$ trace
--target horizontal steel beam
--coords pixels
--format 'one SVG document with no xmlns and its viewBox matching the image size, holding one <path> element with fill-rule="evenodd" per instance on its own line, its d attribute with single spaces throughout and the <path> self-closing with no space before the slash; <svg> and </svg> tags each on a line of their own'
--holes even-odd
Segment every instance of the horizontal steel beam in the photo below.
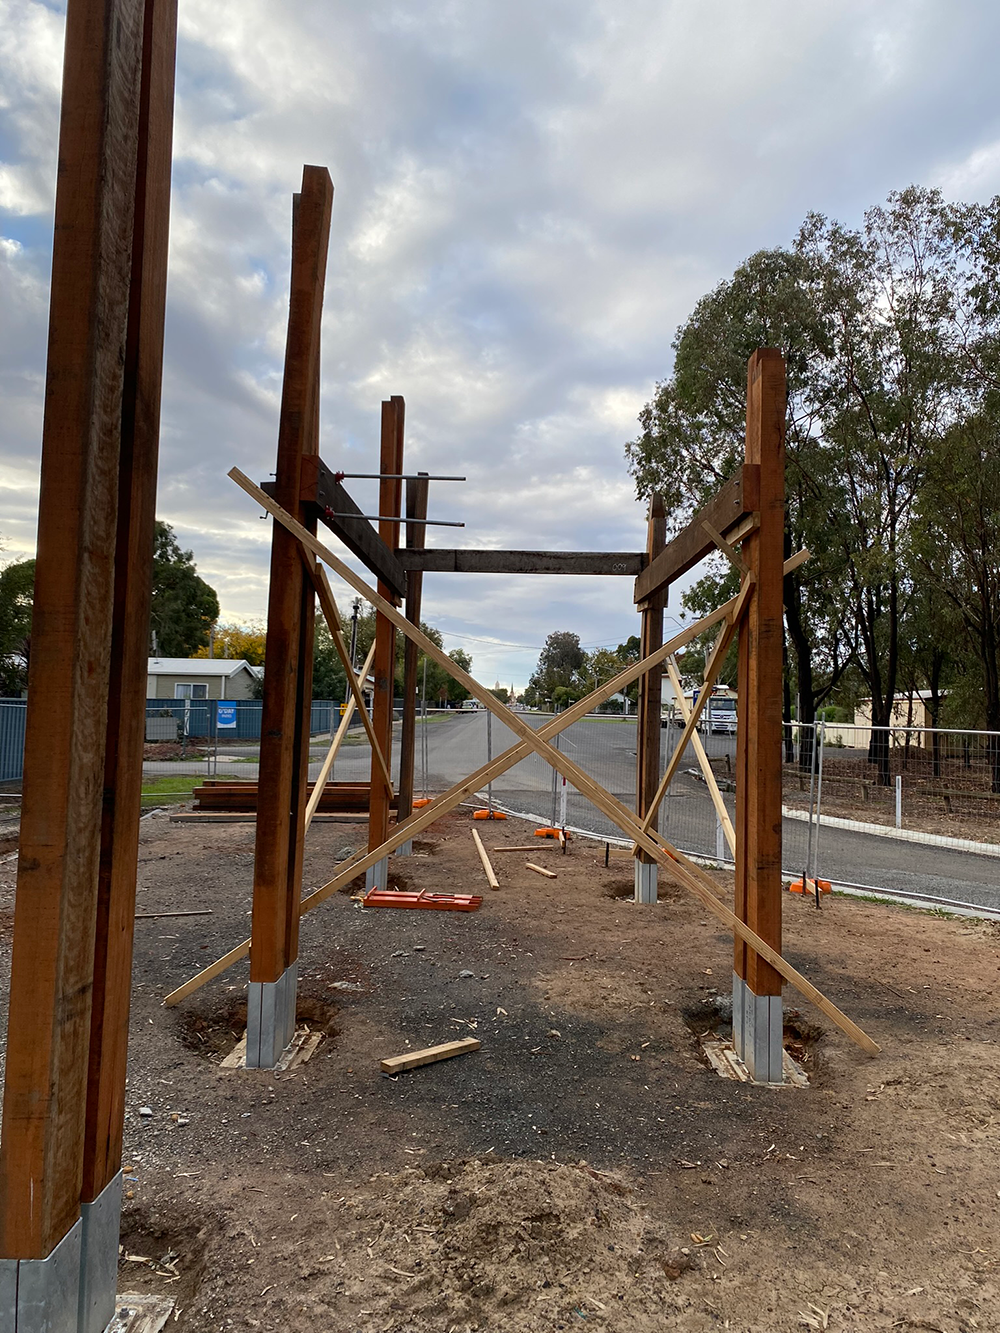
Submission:
<svg viewBox="0 0 1000 1333">
<path fill-rule="evenodd" d="M 404 569 L 415 572 L 448 572 L 514 574 L 620 575 L 637 576 L 646 564 L 646 554 L 627 552 L 593 552 L 496 550 L 480 549 L 440 549 L 418 550 L 402 549 L 396 554 Z"/>
</svg>

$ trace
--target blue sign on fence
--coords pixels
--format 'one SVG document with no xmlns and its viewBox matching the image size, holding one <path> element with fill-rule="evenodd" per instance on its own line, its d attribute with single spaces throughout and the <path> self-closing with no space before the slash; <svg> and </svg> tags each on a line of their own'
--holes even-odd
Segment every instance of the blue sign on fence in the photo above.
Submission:
<svg viewBox="0 0 1000 1333">
<path fill-rule="evenodd" d="M 232 704 L 217 703 L 217 729 L 229 728 L 234 729 L 237 727 L 237 713 L 236 706 Z"/>
</svg>

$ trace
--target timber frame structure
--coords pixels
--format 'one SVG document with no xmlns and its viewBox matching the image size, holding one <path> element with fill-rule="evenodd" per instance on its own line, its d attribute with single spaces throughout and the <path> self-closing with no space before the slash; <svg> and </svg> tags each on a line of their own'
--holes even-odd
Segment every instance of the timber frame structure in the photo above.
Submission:
<svg viewBox="0 0 1000 1333">
<path fill-rule="evenodd" d="M 424 550 L 429 476 L 403 473 L 404 404 L 397 396 L 382 404 L 378 532 L 371 527 L 319 454 L 319 328 L 334 188 L 325 168 L 306 167 L 293 207 L 292 279 L 275 482 L 261 489 L 235 468 L 230 477 L 274 518 L 251 936 L 165 999 L 172 1005 L 249 954 L 248 1063 L 270 1068 L 294 1027 L 299 920 L 363 871 L 373 887 L 385 882 L 386 857 L 408 849 L 414 836 L 525 756 L 536 752 L 618 825 L 636 847 L 639 900 L 655 900 L 655 868 L 662 866 L 734 934 L 734 1030 L 738 1047 L 758 1080 L 780 1079 L 782 982 L 789 982 L 870 1054 L 879 1047 L 781 956 L 780 777 L 784 367 L 778 351 L 761 348 L 748 364 L 746 465 L 679 535 L 666 542 L 662 509 L 654 500 L 643 554 Z M 114 1315 L 122 1180 L 121 1170 L 165 296 L 177 0 L 68 0 L 43 435 L 35 598 L 0 1157 L 0 1326 L 15 1333 L 101 1333 Z M 445 570 L 632 575 L 642 620 L 642 659 L 536 731 L 460 668 L 419 630 L 422 575 Z M 736 821 L 722 821 L 737 859 L 734 907 L 721 902 L 715 882 L 659 835 L 655 817 L 677 762 L 659 779 L 659 673 L 676 674 L 675 652 L 715 626 L 719 635 L 705 674 L 709 685 L 734 635 L 738 638 L 740 700 Z M 515 734 L 515 744 L 414 813 L 412 784 L 417 651 L 438 663 Z M 369 847 L 302 898 L 302 844 L 340 741 L 357 705 L 372 745 Z M 636 811 L 603 789 L 551 741 L 596 704 L 635 681 L 642 682 Z M 312 792 L 307 778 L 313 619 L 317 597 L 347 669 L 352 698 Z M 739 595 L 664 643 L 663 604 L 670 583 L 712 550 L 722 550 L 741 572 Z M 375 645 L 358 677 L 351 669 L 326 569 L 364 596 L 378 612 Z M 406 705 L 400 790 L 393 794 L 389 767 L 395 634 L 406 636 Z M 375 574 L 372 588 L 316 537 L 321 521 Z M 677 748 L 696 741 L 701 692 Z M 376 678 L 371 719 L 360 692 L 370 667 Z"/>
</svg>

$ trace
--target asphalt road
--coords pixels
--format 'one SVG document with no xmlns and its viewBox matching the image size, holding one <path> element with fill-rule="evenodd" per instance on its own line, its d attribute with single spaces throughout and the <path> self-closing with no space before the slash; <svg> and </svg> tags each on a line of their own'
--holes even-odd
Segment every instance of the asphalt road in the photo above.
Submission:
<svg viewBox="0 0 1000 1333">
<path fill-rule="evenodd" d="M 819 830 L 815 865 L 819 876 L 836 882 L 889 889 L 901 893 L 936 896 L 1000 910 L 1000 858 L 825 826 Z M 444 789 L 517 742 L 515 735 L 484 710 L 466 710 L 431 715 L 426 724 L 426 765 L 422 753 L 423 724 L 418 725 L 415 788 L 419 795 L 425 784 L 430 793 Z M 634 719 L 588 718 L 574 725 L 558 740 L 568 755 L 629 808 L 634 807 L 636 725 Z M 690 746 L 666 799 L 661 818 L 661 833 L 684 851 L 715 856 L 719 845 L 716 818 L 705 784 L 696 776 L 697 760 Z M 562 779 L 554 787 L 551 767 L 535 755 L 504 773 L 493 785 L 493 798 L 501 805 L 548 821 L 559 818 Z M 566 787 L 567 824 L 608 836 L 622 836 L 620 830 L 571 787 Z M 356 736 L 338 757 L 333 777 L 340 781 L 367 780 L 370 774 L 370 751 L 364 738 Z M 788 872 L 801 873 L 806 861 L 808 826 L 804 821 L 783 820 L 783 865 Z M 707 736 L 702 739 L 710 757 L 734 756 L 735 743 L 732 737 Z M 218 765 L 218 776 L 256 777 L 256 766 L 243 762 Z M 679 732 L 671 726 L 662 730 L 664 765 L 679 738 Z M 169 773 L 206 772 L 205 762 L 189 765 L 173 763 L 157 767 Z M 327 743 L 314 743 L 311 773 L 315 777 Z M 230 758 L 253 759 L 255 746 L 227 750 Z M 525 720 L 536 729 L 550 718 L 526 713 Z M 394 730 L 393 767 L 398 774 L 398 725 Z M 733 797 L 725 796 L 732 813 Z"/>
</svg>

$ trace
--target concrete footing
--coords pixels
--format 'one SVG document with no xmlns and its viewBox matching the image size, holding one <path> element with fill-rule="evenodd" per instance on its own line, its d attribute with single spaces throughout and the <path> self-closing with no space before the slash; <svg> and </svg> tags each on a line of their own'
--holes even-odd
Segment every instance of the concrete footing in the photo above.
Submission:
<svg viewBox="0 0 1000 1333">
<path fill-rule="evenodd" d="M 82 1205 L 81 1275 L 79 1333 L 103 1333 L 115 1314 L 123 1178 L 120 1170 L 94 1201 Z"/>
<path fill-rule="evenodd" d="M 81 1307 L 81 1254 L 83 1223 L 78 1219 L 75 1224 L 45 1259 L 0 1259 L 0 1327 L 7 1333 L 79 1333 L 84 1327 L 80 1321 Z M 114 1258 L 117 1267 L 117 1232 L 114 1239 Z M 115 1291 L 112 1286 L 112 1305 Z"/>
<path fill-rule="evenodd" d="M 387 856 L 366 870 L 365 887 L 366 892 L 372 889 L 385 890 L 387 886 L 388 866 Z"/>
<path fill-rule="evenodd" d="M 750 988 L 748 983 L 734 974 L 733 981 L 733 1046 L 756 1083 L 781 1083 L 783 1079 L 782 1061 L 783 1055 L 783 1005 L 781 996 L 766 995 L 758 996 Z"/>
<path fill-rule="evenodd" d="M 295 1033 L 298 964 L 296 959 L 275 982 L 249 982 L 248 993 L 246 1068 L 273 1068 Z"/>
<path fill-rule="evenodd" d="M 635 858 L 634 865 L 635 886 L 634 901 L 638 904 L 657 904 L 657 875 L 658 867 L 656 863 L 647 863 Z"/>
</svg>

